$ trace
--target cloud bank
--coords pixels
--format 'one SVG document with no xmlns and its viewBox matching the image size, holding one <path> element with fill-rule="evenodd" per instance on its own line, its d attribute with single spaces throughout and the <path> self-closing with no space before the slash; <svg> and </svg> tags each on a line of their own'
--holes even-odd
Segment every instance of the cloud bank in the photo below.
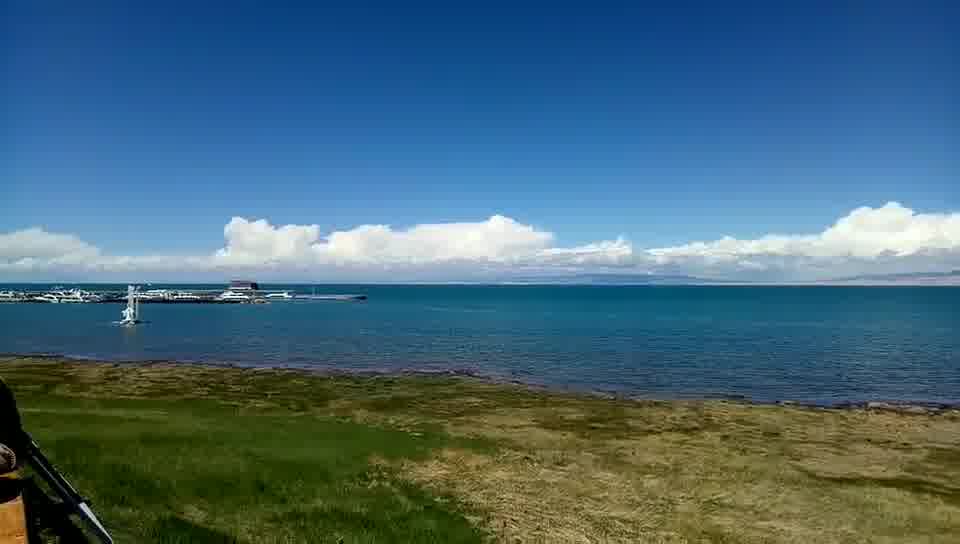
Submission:
<svg viewBox="0 0 960 544">
<path fill-rule="evenodd" d="M 879 208 L 861 207 L 852 211 L 819 234 L 795 235 L 772 234 L 756 239 L 741 239 L 726 237 L 706 242 L 695 242 L 679 246 L 651 249 L 646 252 L 656 265 L 696 270 L 732 273 L 767 272 L 770 277 L 792 279 L 835 277 L 854 274 L 946 270 L 960 266 L 960 213 L 919 213 L 896 202 L 890 202 Z"/>
<path fill-rule="evenodd" d="M 195 274 L 261 273 L 277 277 L 349 280 L 353 275 L 365 280 L 470 279 L 478 274 L 507 279 L 513 274 L 594 272 L 615 269 L 620 272 L 685 274 L 730 279 L 812 279 L 864 273 L 947 270 L 960 266 L 960 213 L 920 213 L 893 201 L 877 208 L 858 207 L 818 234 L 771 234 L 755 239 L 722 238 L 670 247 L 638 249 L 623 237 L 572 247 L 557 247 L 554 234 L 497 214 L 483 221 L 416 225 L 402 230 L 386 225 L 364 225 L 324 234 L 317 225 L 273 225 L 266 220 L 234 217 L 224 227 L 224 247 L 203 255 L 113 256 L 71 234 L 51 233 L 35 227 L 0 235 L 0 275 L 27 278 L 58 273 L 97 279 L 98 275 L 137 274 Z"/>
<path fill-rule="evenodd" d="M 224 264 L 254 265 L 288 263 L 391 265 L 424 265 L 457 261 L 508 262 L 522 259 L 546 249 L 553 239 L 552 233 L 537 230 L 507 217 L 495 215 L 482 222 L 472 222 L 418 225 L 405 230 L 395 230 L 387 225 L 364 225 L 345 231 L 336 231 L 323 238 L 317 225 L 275 227 L 264 220 L 251 221 L 237 217 L 233 218 L 224 229 L 227 246 L 216 253 L 216 257 Z"/>
<path fill-rule="evenodd" d="M 816 258 L 839 257 L 862 258 L 875 258 L 887 255 L 905 257 L 928 251 L 955 250 L 960 246 L 960 214 L 918 214 L 896 202 L 890 202 L 879 208 L 861 207 L 854 210 L 818 235 L 769 235 L 755 240 L 743 240 L 727 237 L 711 242 L 697 242 L 680 246 L 649 250 L 652 256 L 665 261 L 681 258 L 728 259 L 734 260 L 759 256 L 802 256 Z"/>
</svg>

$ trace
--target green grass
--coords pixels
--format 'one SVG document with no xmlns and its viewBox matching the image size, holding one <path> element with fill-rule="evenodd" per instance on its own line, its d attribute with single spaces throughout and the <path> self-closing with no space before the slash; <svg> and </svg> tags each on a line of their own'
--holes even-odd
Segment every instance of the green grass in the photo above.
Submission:
<svg viewBox="0 0 960 544">
<path fill-rule="evenodd" d="M 555 393 L 461 378 L 325 376 L 282 370 L 257 371 L 167 364 L 126 365 L 13 358 L 0 361 L 0 373 L 16 391 L 27 427 L 59 467 L 88 496 L 120 542 L 366 543 L 413 542 L 728 542 L 732 543 L 881 542 L 955 542 L 960 524 L 960 412 L 918 415 L 862 410 L 830 410 L 720 402 L 634 402 Z"/>
<path fill-rule="evenodd" d="M 436 501 L 417 487 L 395 477 L 390 470 L 370 464 L 371 456 L 389 461 L 423 458 L 446 442 L 438 432 L 411 433 L 327 418 L 299 417 L 231 408 L 204 401 L 157 402 L 145 401 L 78 400 L 65 407 L 59 398 L 52 402 L 27 394 L 22 401 L 25 424 L 38 438 L 56 464 L 89 496 L 120 535 L 138 543 L 154 537 L 161 542 L 382 542 L 478 542 L 479 534 L 453 506 Z"/>
<path fill-rule="evenodd" d="M 211 400 L 105 399 L 58 395 L 47 386 L 59 383 L 40 373 L 29 372 L 6 377 L 16 389 L 24 423 L 59 469 L 91 500 L 121 542 L 335 542 L 378 543 L 405 542 L 479 542 L 482 532 L 469 524 L 454 500 L 425 493 L 420 487 L 398 477 L 389 464 L 399 461 L 424 459 L 435 449 L 457 442 L 436 429 L 399 430 L 358 423 L 343 418 L 294 415 L 281 408 L 238 407 Z"/>
</svg>

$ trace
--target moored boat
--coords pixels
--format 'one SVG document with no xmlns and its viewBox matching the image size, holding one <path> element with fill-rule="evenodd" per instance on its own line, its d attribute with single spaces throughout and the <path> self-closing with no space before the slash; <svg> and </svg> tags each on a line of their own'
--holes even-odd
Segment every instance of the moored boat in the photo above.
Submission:
<svg viewBox="0 0 960 544">
<path fill-rule="evenodd" d="M 214 299 L 221 302 L 250 302 L 252 298 L 249 294 L 229 290 L 222 293 Z"/>
</svg>

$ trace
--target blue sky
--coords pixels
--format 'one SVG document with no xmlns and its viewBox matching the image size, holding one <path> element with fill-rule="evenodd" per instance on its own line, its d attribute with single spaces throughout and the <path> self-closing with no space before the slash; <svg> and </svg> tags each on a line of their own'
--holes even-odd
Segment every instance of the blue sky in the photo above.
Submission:
<svg viewBox="0 0 960 544">
<path fill-rule="evenodd" d="M 959 209 L 957 39 L 960 11 L 949 2 L 673 2 L 651 7 L 642 2 L 359 2 L 336 6 L 318 2 L 20 2 L 5 2 L 2 33 L 4 85 L 0 90 L 4 119 L 0 145 L 0 234 L 36 228 L 77 238 L 105 255 L 204 255 L 225 246 L 224 227 L 234 216 L 279 225 L 317 225 L 320 236 L 372 223 L 405 229 L 415 225 L 485 221 L 495 213 L 553 235 L 546 247 L 578 247 L 623 236 L 635 248 L 671 247 L 728 236 L 752 240 L 768 234 L 815 235 L 860 206 L 878 208 L 893 200 L 920 214 L 949 214 Z"/>
</svg>

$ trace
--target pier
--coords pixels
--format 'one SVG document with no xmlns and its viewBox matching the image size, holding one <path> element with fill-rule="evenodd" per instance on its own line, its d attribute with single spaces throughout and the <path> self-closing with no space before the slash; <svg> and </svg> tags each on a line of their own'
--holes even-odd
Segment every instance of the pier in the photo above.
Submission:
<svg viewBox="0 0 960 544">
<path fill-rule="evenodd" d="M 285 290 L 260 290 L 258 285 L 253 282 L 233 282 L 226 290 L 153 289 L 136 292 L 134 296 L 139 304 L 260 304 L 275 302 L 313 301 L 359 301 L 366 300 L 367 296 L 363 294 L 300 294 Z M 125 292 L 112 290 L 97 291 L 78 289 L 55 288 L 50 290 L 36 291 L 22 291 L 0 290 L 0 303 L 34 303 L 39 304 L 62 303 L 87 304 L 112 304 L 127 303 L 129 294 Z"/>
</svg>

